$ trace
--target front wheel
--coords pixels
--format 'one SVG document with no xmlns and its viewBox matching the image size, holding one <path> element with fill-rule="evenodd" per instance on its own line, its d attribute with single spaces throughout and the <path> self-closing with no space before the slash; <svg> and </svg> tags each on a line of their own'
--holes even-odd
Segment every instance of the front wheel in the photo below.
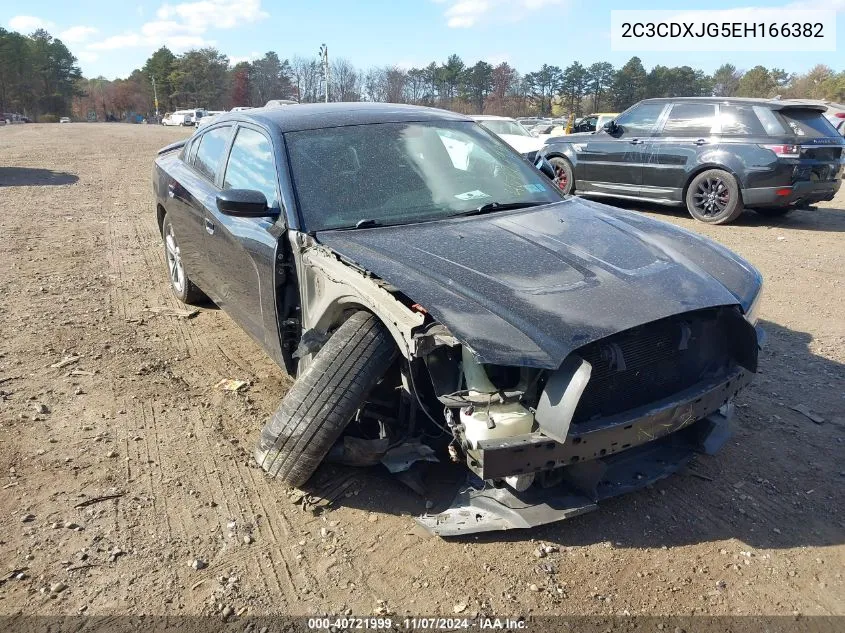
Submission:
<svg viewBox="0 0 845 633">
<path fill-rule="evenodd" d="M 574 190 L 574 177 L 571 163 L 566 158 L 556 157 L 548 159 L 555 172 L 554 182 L 563 194 L 571 194 Z"/>
<path fill-rule="evenodd" d="M 336 330 L 297 379 L 283 399 L 275 414 L 263 429 L 255 453 L 255 459 L 265 471 L 292 486 L 301 486 L 308 480 L 345 429 L 370 392 L 389 369 L 397 354 L 396 345 L 384 325 L 371 313 L 360 311 L 355 313 Z"/>
<path fill-rule="evenodd" d="M 699 174 L 690 182 L 686 195 L 686 205 L 689 212 L 696 220 L 712 224 L 723 224 L 731 222 L 741 215 L 744 207 L 737 182 L 731 174 L 723 170 L 717 169 L 710 169 Z"/>
</svg>

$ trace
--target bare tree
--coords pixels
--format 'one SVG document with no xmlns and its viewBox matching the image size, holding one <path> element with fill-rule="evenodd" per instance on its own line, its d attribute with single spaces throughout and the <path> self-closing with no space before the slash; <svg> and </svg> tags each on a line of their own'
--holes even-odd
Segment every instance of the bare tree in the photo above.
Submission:
<svg viewBox="0 0 845 633">
<path fill-rule="evenodd" d="M 338 58 L 331 63 L 331 86 L 330 99 L 334 101 L 349 102 L 361 100 L 362 85 L 362 73 L 357 70 L 349 61 L 343 58 Z"/>
</svg>

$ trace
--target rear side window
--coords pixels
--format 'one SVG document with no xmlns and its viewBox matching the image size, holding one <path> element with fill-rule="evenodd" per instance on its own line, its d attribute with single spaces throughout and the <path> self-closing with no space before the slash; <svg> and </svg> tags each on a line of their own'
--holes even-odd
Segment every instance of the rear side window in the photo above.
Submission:
<svg viewBox="0 0 845 633">
<path fill-rule="evenodd" d="M 763 110 L 763 118 L 767 114 L 772 115 L 770 110 L 763 108 L 758 108 L 747 105 L 728 105 L 720 104 L 719 121 L 722 135 L 737 136 L 766 135 L 767 131 L 758 115 L 757 109 Z"/>
<path fill-rule="evenodd" d="M 716 109 L 715 104 L 697 103 L 678 103 L 673 105 L 663 130 L 663 134 L 667 136 L 685 136 L 700 137 L 709 136 L 713 131 L 716 119 Z"/>
<path fill-rule="evenodd" d="M 795 134 L 797 136 L 811 138 L 834 137 L 839 136 L 836 130 L 831 124 L 823 115 L 823 113 L 815 110 L 793 109 L 786 109 L 777 112 L 777 116 L 787 127 L 787 133 Z"/>
<path fill-rule="evenodd" d="M 199 140 L 199 144 L 193 164 L 194 168 L 213 182 L 224 155 L 228 142 L 231 130 L 231 126 L 226 126 L 212 129 L 203 134 Z M 193 142 L 196 144 L 197 140 Z"/>
</svg>

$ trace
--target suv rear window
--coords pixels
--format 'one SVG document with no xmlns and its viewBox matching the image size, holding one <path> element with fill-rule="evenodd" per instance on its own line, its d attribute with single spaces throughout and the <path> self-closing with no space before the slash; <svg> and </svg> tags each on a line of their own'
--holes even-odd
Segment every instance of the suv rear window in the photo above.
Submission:
<svg viewBox="0 0 845 633">
<path fill-rule="evenodd" d="M 835 137 L 839 135 L 836 130 L 832 125 L 823 115 L 823 113 L 816 110 L 802 109 L 788 109 L 777 112 L 778 116 L 785 125 L 786 129 L 797 136 L 802 137 L 816 138 L 825 137 Z"/>
</svg>

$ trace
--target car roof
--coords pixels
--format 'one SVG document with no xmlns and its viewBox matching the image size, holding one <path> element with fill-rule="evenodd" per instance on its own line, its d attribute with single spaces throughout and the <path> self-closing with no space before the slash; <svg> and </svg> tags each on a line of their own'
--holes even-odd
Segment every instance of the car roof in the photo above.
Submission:
<svg viewBox="0 0 845 633">
<path fill-rule="evenodd" d="M 664 98 L 652 98 L 643 100 L 641 103 L 658 103 L 691 102 L 730 103 L 740 105 L 754 105 L 765 106 L 775 110 L 794 108 L 803 108 L 824 111 L 825 106 L 820 105 L 818 101 L 795 99 L 775 99 L 732 97 L 677 97 L 675 98 L 668 97 Z"/>
<path fill-rule="evenodd" d="M 278 129 L 282 133 L 293 131 L 378 123 L 422 121 L 473 121 L 470 117 L 443 110 L 432 108 L 395 104 L 360 102 L 344 103 L 297 104 L 281 107 L 259 108 L 221 115 L 215 121 L 224 122 L 228 120 L 252 121 L 265 127 Z"/>
</svg>

